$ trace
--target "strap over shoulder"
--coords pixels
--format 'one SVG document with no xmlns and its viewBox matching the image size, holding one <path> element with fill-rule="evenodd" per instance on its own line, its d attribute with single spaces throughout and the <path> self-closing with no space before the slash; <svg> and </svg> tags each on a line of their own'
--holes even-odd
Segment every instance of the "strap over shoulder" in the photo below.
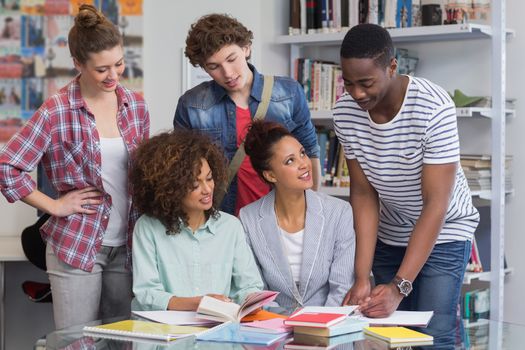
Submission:
<svg viewBox="0 0 525 350">
<path fill-rule="evenodd" d="M 264 75 L 263 82 L 263 88 L 261 100 L 259 104 L 255 114 L 252 120 L 263 120 L 266 116 L 269 105 L 271 98 L 274 82 L 274 76 Z M 243 140 L 230 162 L 228 169 L 228 180 L 223 192 L 218 193 L 218 203 L 221 203 L 224 196 L 240 167 L 246 155 L 244 148 L 244 140 Z"/>
</svg>

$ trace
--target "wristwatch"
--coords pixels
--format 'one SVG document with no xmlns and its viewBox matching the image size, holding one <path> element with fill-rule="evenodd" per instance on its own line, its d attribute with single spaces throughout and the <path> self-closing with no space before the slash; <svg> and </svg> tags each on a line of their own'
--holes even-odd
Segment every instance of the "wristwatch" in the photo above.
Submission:
<svg viewBox="0 0 525 350">
<path fill-rule="evenodd" d="M 405 297 L 407 297 L 411 292 L 413 288 L 412 287 L 412 282 L 401 277 L 396 275 L 393 279 L 392 282 L 398 289 L 400 293 L 401 294 Z"/>
</svg>

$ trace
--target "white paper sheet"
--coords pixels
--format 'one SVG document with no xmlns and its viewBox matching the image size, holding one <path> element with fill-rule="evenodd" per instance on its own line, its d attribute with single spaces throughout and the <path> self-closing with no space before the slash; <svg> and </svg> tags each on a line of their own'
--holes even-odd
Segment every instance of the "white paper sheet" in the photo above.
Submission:
<svg viewBox="0 0 525 350">
<path fill-rule="evenodd" d="M 356 318 L 364 320 L 370 323 L 370 325 L 384 325 L 407 326 L 411 326 L 426 327 L 430 321 L 433 316 L 433 311 L 395 311 L 393 314 L 386 318 L 370 318 L 360 315 L 351 316 L 352 318 Z"/>
<path fill-rule="evenodd" d="M 169 324 L 174 325 L 207 325 L 217 323 L 215 322 L 201 319 L 197 318 L 197 313 L 190 311 L 173 311 L 161 310 L 159 311 L 133 311 L 133 314 L 149 320 L 161 323 Z"/>
</svg>

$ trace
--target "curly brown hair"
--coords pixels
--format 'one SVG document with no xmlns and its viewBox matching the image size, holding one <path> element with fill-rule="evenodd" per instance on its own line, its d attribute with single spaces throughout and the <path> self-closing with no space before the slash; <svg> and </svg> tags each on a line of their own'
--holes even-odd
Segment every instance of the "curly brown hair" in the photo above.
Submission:
<svg viewBox="0 0 525 350">
<path fill-rule="evenodd" d="M 140 212 L 157 219 L 165 226 L 167 235 L 179 233 L 182 225 L 188 225 L 188 217 L 182 207 L 183 198 L 193 190 L 193 185 L 200 172 L 203 159 L 207 160 L 211 170 L 215 184 L 214 194 L 224 190 L 227 176 L 226 160 L 222 151 L 205 135 L 194 131 L 177 130 L 162 133 L 143 142 L 133 154 L 129 180 L 134 202 Z M 216 195 L 214 195 L 212 208 L 205 212 L 206 218 L 219 216 L 217 208 Z"/>
<path fill-rule="evenodd" d="M 123 46 L 123 39 L 117 27 L 92 5 L 82 4 L 79 8 L 79 12 L 75 18 L 74 25 L 70 30 L 68 36 L 68 43 L 71 56 L 76 59 L 79 63 L 84 64 L 89 58 L 89 53 L 96 53 L 116 47 L 118 45 Z"/>
<path fill-rule="evenodd" d="M 222 48 L 227 45 L 235 44 L 241 47 L 252 45 L 253 33 L 237 20 L 226 14 L 210 14 L 202 17 L 196 22 L 191 25 L 186 41 L 185 55 L 187 56 L 193 66 L 199 66 L 204 67 L 206 60 Z"/>
</svg>

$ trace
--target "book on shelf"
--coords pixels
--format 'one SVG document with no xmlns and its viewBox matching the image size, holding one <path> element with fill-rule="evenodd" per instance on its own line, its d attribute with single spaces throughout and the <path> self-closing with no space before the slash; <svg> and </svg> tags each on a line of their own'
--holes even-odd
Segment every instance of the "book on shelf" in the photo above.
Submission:
<svg viewBox="0 0 525 350">
<path fill-rule="evenodd" d="M 293 76 L 303 87 L 309 109 L 315 111 L 330 111 L 340 97 L 344 92 L 344 83 L 342 77 L 342 71 L 338 64 L 329 61 L 315 60 L 307 58 L 299 58 L 295 60 L 293 70 Z"/>
<path fill-rule="evenodd" d="M 466 167 L 472 169 L 472 168 L 477 169 L 483 168 L 486 169 L 491 169 L 491 156 L 486 154 L 460 154 L 460 162 L 462 167 Z M 505 168 L 509 168 L 512 162 L 512 155 L 506 155 L 505 160 Z"/>
<path fill-rule="evenodd" d="M 321 182 L 322 186 L 331 187 L 350 187 L 350 181 L 349 172 L 343 148 L 339 142 L 333 130 L 319 128 L 316 132 L 320 146 L 320 154 L 319 159 L 321 167 Z"/>
<path fill-rule="evenodd" d="M 380 339 L 389 343 L 390 344 L 398 346 L 402 344 L 402 345 L 406 346 L 417 345 L 433 345 L 433 337 L 429 335 L 404 327 L 365 327 L 364 330 L 364 334 L 371 337 Z"/>
<path fill-rule="evenodd" d="M 271 302 L 277 297 L 278 292 L 270 291 L 260 291 L 249 294 L 245 299 L 242 305 L 231 302 L 225 302 L 209 296 L 203 296 L 197 310 L 198 316 L 200 318 L 221 322 L 230 321 L 238 322 L 245 316 Z"/>
<path fill-rule="evenodd" d="M 284 345 L 284 349 L 293 350 L 323 349 L 336 349 L 340 347 L 344 344 L 351 344 L 357 341 L 364 339 L 364 336 L 362 332 L 357 332 L 353 333 L 341 335 L 331 337 L 321 337 L 312 335 L 304 334 L 295 334 L 292 341 Z"/>
<path fill-rule="evenodd" d="M 359 332 L 363 330 L 363 328 L 369 326 L 369 323 L 366 321 L 357 319 L 347 318 L 341 322 L 325 328 L 318 328 L 303 326 L 295 326 L 293 329 L 295 335 L 300 334 L 304 334 L 321 337 L 331 337 L 350 333 Z"/>
<path fill-rule="evenodd" d="M 312 327 L 325 328 L 345 320 L 348 315 L 336 313 L 310 312 L 298 312 L 300 313 L 293 314 L 283 322 L 286 326 L 303 326 Z"/>
<path fill-rule="evenodd" d="M 207 331 L 196 335 L 196 339 L 199 341 L 222 342 L 233 343 L 239 343 L 259 345 L 269 345 L 287 337 L 289 333 L 269 333 L 245 331 L 241 329 L 241 324 L 233 322 L 226 322 Z"/>
<path fill-rule="evenodd" d="M 300 0 L 290 0 L 290 16 L 289 35 L 297 35 L 301 33 L 301 11 Z"/>
<path fill-rule="evenodd" d="M 465 293 L 461 301 L 463 313 L 462 316 L 463 319 L 472 322 L 478 321 L 480 319 L 488 319 L 490 315 L 490 290 L 487 288 L 483 289 L 476 289 L 465 292 Z"/>
<path fill-rule="evenodd" d="M 475 235 L 473 237 L 471 247 L 471 252 L 469 260 L 467 266 L 466 271 L 471 272 L 481 272 L 483 271 L 483 267 L 481 261 Z"/>
<path fill-rule="evenodd" d="M 209 330 L 205 327 L 171 325 L 147 321 L 133 320 L 125 320 L 120 321 L 96 326 L 86 326 L 82 329 L 85 334 L 106 337 L 118 336 L 119 337 L 139 338 L 165 341 L 169 341 L 197 334 Z"/>
<path fill-rule="evenodd" d="M 396 15 L 396 28 L 406 28 L 412 26 L 412 0 L 397 0 Z"/>
<path fill-rule="evenodd" d="M 292 327 L 284 325 L 284 319 L 280 318 L 275 318 L 273 319 L 265 320 L 261 321 L 257 321 L 242 323 L 241 330 L 256 332 L 267 333 L 275 333 L 273 334 L 282 333 L 290 333 L 294 330 Z"/>
</svg>

